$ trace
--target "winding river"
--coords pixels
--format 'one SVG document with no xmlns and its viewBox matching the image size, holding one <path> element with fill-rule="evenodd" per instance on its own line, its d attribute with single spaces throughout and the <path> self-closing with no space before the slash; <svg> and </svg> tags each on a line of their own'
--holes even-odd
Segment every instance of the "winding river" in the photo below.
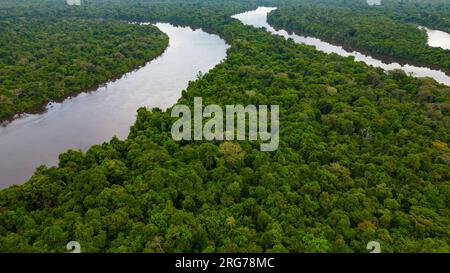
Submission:
<svg viewBox="0 0 450 273">
<path fill-rule="evenodd" d="M 44 113 L 25 115 L 0 128 L 0 188 L 25 181 L 32 175 L 36 167 L 43 164 L 51 166 L 57 163 L 58 155 L 68 149 L 80 149 L 85 150 L 94 144 L 100 144 L 110 139 L 115 135 L 122 139 L 128 135 L 129 129 L 136 117 L 136 111 L 140 106 L 166 108 L 174 105 L 181 95 L 181 91 L 187 87 L 189 81 L 195 79 L 199 71 L 205 73 L 225 58 L 228 47 L 224 40 L 215 35 L 208 34 L 200 30 L 195 30 L 185 27 L 176 27 L 170 24 L 158 23 L 157 27 L 168 35 L 170 40 L 169 45 L 165 52 L 160 56 L 139 69 L 124 75 L 119 79 L 108 83 L 92 92 L 82 93 L 61 103 L 50 103 Z"/>
<path fill-rule="evenodd" d="M 68 149 L 78 149 L 87 150 L 91 145 L 103 143 L 115 135 L 122 139 L 126 137 L 136 117 L 136 111 L 140 106 L 166 108 L 174 105 L 190 80 L 194 80 L 199 72 L 205 73 L 225 58 L 228 45 L 218 36 L 206 33 L 201 30 L 193 30 L 187 27 L 176 27 L 170 24 L 158 23 L 157 27 L 168 35 L 170 40 L 168 48 L 161 56 L 139 69 L 124 75 L 118 80 L 112 81 L 92 92 L 83 93 L 59 103 L 49 103 L 44 114 L 28 114 L 16 119 L 0 128 L 0 188 L 25 181 L 32 175 L 36 167 L 44 164 L 49 166 L 57 164 L 58 155 Z M 428 76 L 443 84 L 450 85 L 450 78 L 444 72 L 427 68 L 395 63 L 387 63 L 355 51 L 350 52 L 340 47 L 322 41 L 316 38 L 290 34 L 283 30 L 277 31 L 267 23 L 267 14 L 276 8 L 260 7 L 258 9 L 232 16 L 245 24 L 257 27 L 265 27 L 270 33 L 284 36 L 297 42 L 315 46 L 318 50 L 328 53 L 336 53 L 343 56 L 354 56 L 356 60 L 388 70 L 399 68 L 414 76 L 422 77 Z"/>
<path fill-rule="evenodd" d="M 383 61 L 356 51 L 351 52 L 344 49 L 343 47 L 334 45 L 323 41 L 317 38 L 305 36 L 301 36 L 294 33 L 290 34 L 284 30 L 276 30 L 267 23 L 267 14 L 271 11 L 277 9 L 272 7 L 259 7 L 258 9 L 251 11 L 235 15 L 232 17 L 241 21 L 242 23 L 256 27 L 264 27 L 269 33 L 280 35 L 286 38 L 292 38 L 295 42 L 315 46 L 317 50 L 327 53 L 335 53 L 339 55 L 347 57 L 352 55 L 356 61 L 361 61 L 373 66 L 382 68 L 385 70 L 401 69 L 412 76 L 421 77 L 429 77 L 434 78 L 437 82 L 448 85 L 450 86 L 450 76 L 446 75 L 443 71 L 406 64 L 402 65 L 398 63 L 387 63 Z"/>
</svg>

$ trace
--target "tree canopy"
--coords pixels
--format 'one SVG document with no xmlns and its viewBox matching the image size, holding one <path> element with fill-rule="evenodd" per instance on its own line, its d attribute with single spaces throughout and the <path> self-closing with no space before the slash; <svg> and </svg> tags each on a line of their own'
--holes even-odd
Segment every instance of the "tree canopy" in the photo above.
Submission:
<svg viewBox="0 0 450 273">
<path fill-rule="evenodd" d="M 212 1 L 200 9 L 194 4 L 174 5 L 169 14 L 164 6 L 145 13 L 145 7 L 135 6 L 112 11 L 119 17 L 139 17 L 143 20 L 156 20 L 158 11 L 161 17 L 207 29 L 226 39 L 231 45 L 226 60 L 195 81 L 190 82 L 178 103 L 192 106 L 194 97 L 202 96 L 204 104 L 280 105 L 280 148 L 273 152 L 261 152 L 256 141 L 219 142 L 193 141 L 176 142 L 171 138 L 170 129 L 174 120 L 168 111 L 141 108 L 126 140 L 114 138 L 104 144 L 93 146 L 86 152 L 72 150 L 61 154 L 57 167 L 40 167 L 29 181 L 0 191 L 0 252 L 63 252 L 68 241 L 79 241 L 83 252 L 364 252 L 368 241 L 379 241 L 383 252 L 450 252 L 450 129 L 450 87 L 438 84 L 430 78 L 413 78 L 398 70 L 387 72 L 338 55 L 318 52 L 313 47 L 299 44 L 240 23 L 229 17 L 230 13 L 250 8 L 249 3 Z M 108 8 L 92 10 L 87 6 L 86 13 L 107 12 Z M 129 10 L 139 11 L 131 16 Z"/>
<path fill-rule="evenodd" d="M 268 17 L 268 22 L 277 28 L 283 28 L 301 34 L 309 35 L 361 51 L 386 57 L 390 57 L 389 61 L 399 61 L 417 63 L 439 68 L 450 74 L 450 50 L 428 46 L 427 41 L 428 37 L 425 30 L 418 28 L 418 24 L 434 27 L 448 28 L 435 22 L 431 19 L 418 18 L 408 5 L 385 9 L 383 0 L 383 8 L 366 6 L 367 4 L 361 5 L 359 1 L 349 1 L 341 5 L 331 2 L 300 1 L 271 12 Z M 421 5 L 425 12 L 433 8 L 433 1 L 428 5 Z M 445 6 L 447 12 L 447 20 L 450 13 L 450 4 Z M 410 16 L 398 16 L 400 10 Z"/>
<path fill-rule="evenodd" d="M 78 18 L 64 18 L 60 19 L 52 18 L 2 18 L 0 22 L 0 41 L 2 45 L 0 49 L 0 120 L 11 117 L 15 114 L 30 110 L 44 105 L 48 102 L 91 89 L 144 64 L 162 53 L 168 45 L 168 37 L 154 26 L 140 26 L 112 20 L 98 20 Z"/>
</svg>

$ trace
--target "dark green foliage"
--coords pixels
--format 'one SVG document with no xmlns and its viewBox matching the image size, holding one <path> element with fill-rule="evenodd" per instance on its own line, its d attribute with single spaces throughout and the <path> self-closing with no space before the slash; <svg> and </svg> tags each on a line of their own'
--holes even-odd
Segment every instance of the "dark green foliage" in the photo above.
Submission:
<svg viewBox="0 0 450 273">
<path fill-rule="evenodd" d="M 342 44 L 362 51 L 411 62 L 439 66 L 449 73 L 450 69 L 450 51 L 440 48 L 431 47 L 427 45 L 427 35 L 425 31 L 418 28 L 417 23 L 423 23 L 423 19 L 415 21 L 411 18 L 399 17 L 395 8 L 389 9 L 360 5 L 359 1 L 350 1 L 353 5 L 347 3 L 342 6 L 328 3 L 319 3 L 308 1 L 300 1 L 300 4 L 289 5 L 272 12 L 268 15 L 268 20 L 274 27 L 283 28 L 302 34 L 311 35 L 325 40 Z M 450 4 L 446 4 L 447 12 L 447 17 L 450 13 Z M 407 9 L 405 12 L 412 12 Z M 430 23 L 424 25 L 434 25 Z"/>
<path fill-rule="evenodd" d="M 27 19 L 13 18 L 0 20 L 0 98 L 0 120 L 60 98 L 83 91 L 94 87 L 144 64 L 162 53 L 168 44 L 168 37 L 153 26 L 141 26 L 106 20 L 66 19 Z"/>
<path fill-rule="evenodd" d="M 27 183 L 0 191 L 0 251 L 64 252 L 66 243 L 71 240 L 80 241 L 82 252 L 364 252 L 368 241 L 380 241 L 383 252 L 450 252 L 450 234 L 450 129 L 450 89 L 431 80 L 411 78 L 399 70 L 388 73 L 334 54 L 328 55 L 318 52 L 312 47 L 301 45 L 247 26 L 224 16 L 231 10 L 225 4 L 223 13 L 202 16 L 203 10 L 187 9 L 176 20 L 201 26 L 201 21 L 232 44 L 227 59 L 196 81 L 191 83 L 178 103 L 191 105 L 195 96 L 203 96 L 203 104 L 280 104 L 280 148 L 274 152 L 260 152 L 258 142 L 174 142 L 170 134 L 170 111 L 139 109 L 137 119 L 125 141 L 114 138 L 108 143 L 91 147 L 87 152 L 69 151 L 61 155 L 58 167 L 40 168 Z"/>
</svg>

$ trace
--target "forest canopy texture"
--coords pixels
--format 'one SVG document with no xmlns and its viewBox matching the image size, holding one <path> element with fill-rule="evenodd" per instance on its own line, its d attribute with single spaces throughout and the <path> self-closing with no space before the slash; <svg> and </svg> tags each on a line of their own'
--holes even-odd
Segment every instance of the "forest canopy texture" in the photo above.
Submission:
<svg viewBox="0 0 450 273">
<path fill-rule="evenodd" d="M 439 68 L 450 75 L 450 51 L 439 47 L 432 47 L 427 44 L 428 37 L 425 30 L 419 28 L 419 23 L 432 28 L 442 29 L 447 32 L 450 28 L 450 22 L 438 24 L 431 18 L 412 21 L 410 17 L 398 16 L 400 7 L 394 7 L 387 9 L 383 6 L 370 6 L 356 2 L 349 1 L 345 6 L 339 6 L 307 1 L 300 1 L 299 4 L 278 9 L 269 14 L 268 20 L 274 27 L 286 29 L 301 34 L 311 35 L 315 37 L 340 44 L 355 49 L 384 57 L 388 57 L 388 61 L 393 62 L 392 58 L 408 63 L 427 65 L 435 68 Z M 450 17 L 450 5 L 446 4 L 447 21 Z M 407 11 L 409 6 L 406 3 Z"/>
<path fill-rule="evenodd" d="M 204 104 L 276 104 L 280 105 L 280 148 L 274 152 L 260 152 L 258 142 L 251 141 L 230 142 L 174 141 L 169 131 L 174 120 L 168 111 L 141 108 L 126 140 L 114 138 L 109 142 L 91 147 L 87 152 L 69 151 L 61 154 L 57 167 L 40 167 L 28 182 L 0 191 L 0 252 L 65 252 L 67 242 L 73 240 L 80 242 L 83 252 L 364 252 L 368 241 L 379 241 L 383 252 L 450 252 L 450 87 L 438 84 L 430 78 L 413 78 L 398 70 L 389 73 L 334 54 L 327 55 L 314 49 L 242 24 L 229 16 L 238 12 L 256 8 L 259 4 L 248 1 L 207 1 L 200 7 L 195 3 L 141 4 L 117 9 L 110 6 L 73 12 L 62 9 L 58 15 L 87 17 L 96 14 L 114 19 L 167 20 L 203 28 L 220 35 L 231 45 L 226 60 L 190 84 L 178 103 L 192 105 L 194 96 L 202 96 Z M 136 31 L 155 31 L 150 28 L 144 30 L 136 27 Z M 47 14 L 43 7 L 40 14 Z"/>
<path fill-rule="evenodd" d="M 106 20 L 91 20 L 79 18 L 56 19 L 28 18 L 0 19 L 0 120 L 31 109 L 42 106 L 49 102 L 93 88 L 144 64 L 162 53 L 168 44 L 168 37 L 154 26 L 142 26 L 129 24 L 125 22 Z"/>
</svg>

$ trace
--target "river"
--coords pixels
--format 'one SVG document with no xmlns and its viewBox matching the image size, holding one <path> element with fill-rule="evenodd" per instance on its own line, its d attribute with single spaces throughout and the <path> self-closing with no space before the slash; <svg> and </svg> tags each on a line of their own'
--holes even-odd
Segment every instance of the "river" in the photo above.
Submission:
<svg viewBox="0 0 450 273">
<path fill-rule="evenodd" d="M 446 75 L 443 71 L 432 69 L 425 67 L 420 67 L 408 64 L 402 65 L 398 63 L 389 63 L 364 54 L 356 51 L 349 52 L 341 46 L 334 45 L 313 37 L 297 35 L 296 33 L 290 34 L 284 30 L 276 30 L 267 23 L 267 14 L 271 11 L 277 9 L 272 7 L 259 7 L 258 9 L 235 15 L 232 17 L 241 21 L 242 23 L 256 27 L 264 27 L 269 33 L 280 35 L 286 38 L 292 38 L 295 42 L 315 46 L 317 50 L 327 53 L 335 53 L 339 55 L 347 57 L 352 55 L 356 61 L 361 61 L 373 66 L 382 68 L 385 70 L 401 69 L 412 76 L 421 77 L 429 77 L 434 78 L 437 82 L 445 84 L 450 86 L 450 76 Z"/>
<path fill-rule="evenodd" d="M 428 45 L 432 47 L 440 47 L 444 49 L 450 50 L 450 34 L 443 31 L 430 29 L 422 26 L 419 26 L 420 29 L 424 29 L 427 33 L 428 37 Z M 367 4 L 371 6 L 376 6 L 381 5 L 381 0 L 367 0 Z"/>
<path fill-rule="evenodd" d="M 440 47 L 447 50 L 450 50 L 450 34 L 446 32 L 443 31 L 430 29 L 426 27 L 420 26 L 419 27 L 419 28 L 424 30 L 427 32 L 428 40 L 428 45 L 432 47 Z"/>
<path fill-rule="evenodd" d="M 60 103 L 52 103 L 47 106 L 47 110 L 40 114 L 29 114 L 15 120 L 0 129 L 0 188 L 25 181 L 32 175 L 36 167 L 43 164 L 50 166 L 57 163 L 58 155 L 68 149 L 80 149 L 85 150 L 94 144 L 100 144 L 110 139 L 115 135 L 122 139 L 128 135 L 130 126 L 134 123 L 137 110 L 140 106 L 166 108 L 174 105 L 181 95 L 181 91 L 187 87 L 189 81 L 195 79 L 199 71 L 205 73 L 226 57 L 227 43 L 216 35 L 208 34 L 201 30 L 193 30 L 187 27 L 176 27 L 170 24 L 158 23 L 157 27 L 169 36 L 169 46 L 163 54 L 139 69 L 124 75 L 119 79 L 108 83 L 92 92 L 81 93 Z"/>
<path fill-rule="evenodd" d="M 115 135 L 122 139 L 126 137 L 135 119 L 137 109 L 142 106 L 165 108 L 174 105 L 190 80 L 194 80 L 199 72 L 205 73 L 226 57 L 227 43 L 217 36 L 185 27 L 176 27 L 170 24 L 158 23 L 157 27 L 168 35 L 170 40 L 168 48 L 160 57 L 148 63 L 144 67 L 123 75 L 120 79 L 110 82 L 94 91 L 83 93 L 59 103 L 50 103 L 43 114 L 29 114 L 14 120 L 0 129 L 0 188 L 24 182 L 32 175 L 36 167 L 43 164 L 50 166 L 55 165 L 59 154 L 69 149 L 79 149 L 86 150 L 94 144 L 101 144 Z M 316 38 L 290 34 L 283 30 L 277 31 L 267 23 L 267 14 L 276 8 L 259 7 L 258 9 L 233 16 L 245 24 L 257 27 L 264 27 L 271 33 L 290 38 L 297 42 L 315 46 L 318 50 L 328 53 L 336 53 L 343 56 L 354 56 L 356 60 L 388 70 L 399 68 L 414 76 L 429 76 L 442 83 L 450 85 L 450 78 L 444 72 L 423 67 L 393 63 L 387 63 L 355 51 L 350 52 L 341 47 L 324 42 Z"/>
</svg>

